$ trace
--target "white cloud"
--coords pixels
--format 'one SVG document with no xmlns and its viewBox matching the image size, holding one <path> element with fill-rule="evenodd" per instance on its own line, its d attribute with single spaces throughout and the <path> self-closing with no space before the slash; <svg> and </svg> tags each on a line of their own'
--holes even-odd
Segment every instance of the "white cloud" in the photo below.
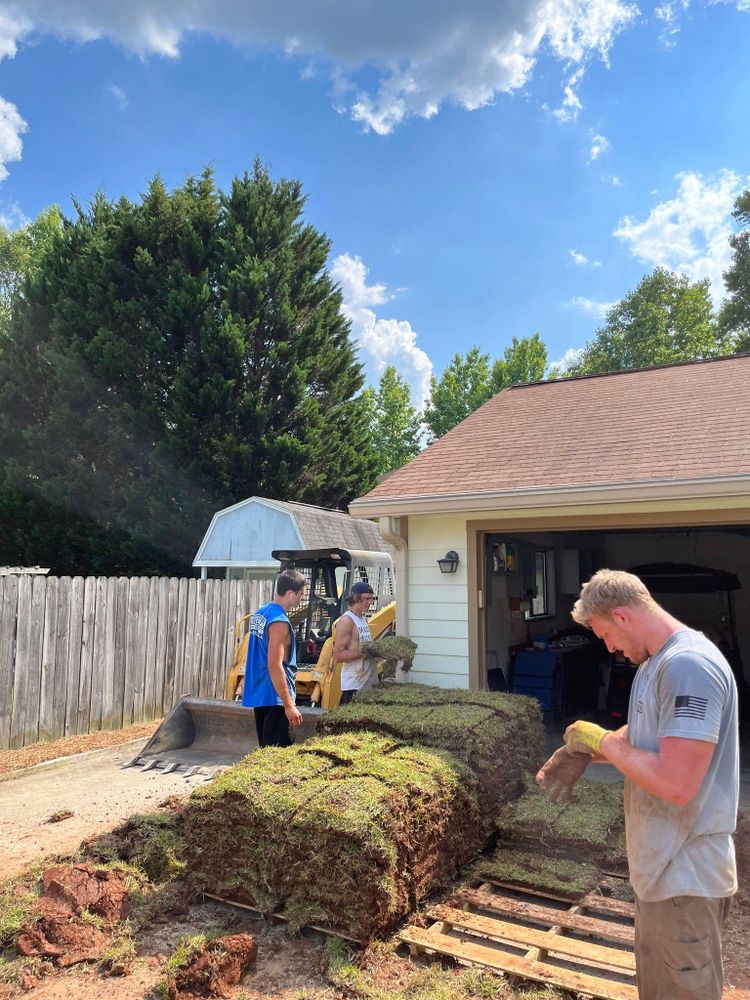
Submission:
<svg viewBox="0 0 750 1000">
<path fill-rule="evenodd" d="M 591 260 L 584 254 L 574 249 L 569 249 L 568 253 L 577 266 L 582 266 L 601 267 L 602 265 L 600 261 L 596 260 Z"/>
<path fill-rule="evenodd" d="M 583 296 L 577 296 L 568 301 L 567 306 L 576 308 L 598 319 L 604 319 L 609 311 L 613 308 L 616 303 L 596 301 Z"/>
<path fill-rule="evenodd" d="M 730 170 L 723 170 L 705 180 L 699 173 L 686 172 L 676 175 L 678 190 L 674 198 L 658 203 L 641 222 L 626 215 L 612 234 L 622 240 L 639 260 L 651 266 L 661 266 L 686 274 L 691 281 L 710 278 L 712 295 L 717 304 L 725 294 L 722 275 L 732 261 L 728 240 L 733 231 L 731 214 L 736 198 L 750 183 L 750 176 L 743 177 Z"/>
<path fill-rule="evenodd" d="M 621 187 L 622 183 L 621 179 L 615 175 L 611 175 L 606 179 L 612 186 L 617 187 Z"/>
<path fill-rule="evenodd" d="M 554 116 L 562 122 L 575 120 L 583 106 L 576 89 L 584 74 L 585 70 L 582 66 L 572 73 L 564 87 L 564 98 L 561 106 L 553 111 Z"/>
<path fill-rule="evenodd" d="M 127 96 L 124 90 L 115 83 L 109 82 L 106 86 L 107 91 L 114 97 L 121 110 L 125 110 L 129 104 Z"/>
<path fill-rule="evenodd" d="M 587 65 L 596 57 L 605 61 L 617 36 L 639 13 L 631 0 L 518 0 L 500 5 L 494 0 L 475 0 L 470 5 L 441 0 L 420 4 L 383 0 L 376 6 L 343 0 L 329 0 L 324 9 L 309 0 L 291 0 L 284 4 L 262 0 L 249 5 L 226 0 L 201 5 L 190 0 L 132 0 L 126 5 L 117 0 L 28 0 L 0 0 L 0 56 L 13 56 L 20 42 L 30 35 L 51 35 L 84 43 L 105 38 L 137 54 L 178 58 L 184 39 L 191 34 L 205 34 L 246 47 L 278 52 L 326 66 L 335 84 L 335 103 L 367 128 L 384 135 L 410 116 L 433 117 L 446 102 L 472 110 L 490 103 L 497 94 L 515 92 L 528 81 L 540 56 L 549 55 L 565 67 L 566 83 L 562 114 L 573 117 L 581 105 L 576 91 Z M 368 85 L 364 87 L 360 73 L 367 72 Z"/>
<path fill-rule="evenodd" d="M 683 21 L 687 18 L 691 4 L 691 0 L 664 0 L 654 8 L 654 15 L 657 21 L 661 22 L 660 40 L 666 49 L 674 48 L 677 43 L 677 36 L 681 30 Z M 704 5 L 709 7 L 720 4 L 733 6 L 739 12 L 750 12 L 750 0 L 704 0 Z"/>
<path fill-rule="evenodd" d="M 611 147 L 609 140 L 604 136 L 600 134 L 592 134 L 591 141 L 591 145 L 589 155 L 589 162 L 592 162 L 596 160 L 603 154 L 609 151 Z"/>
<path fill-rule="evenodd" d="M 8 204 L 4 207 L 0 207 L 0 226 L 7 230 L 15 230 L 20 229 L 28 225 L 31 220 L 26 216 L 17 203 L 13 202 Z"/>
<path fill-rule="evenodd" d="M 353 337 L 359 346 L 369 381 L 376 384 L 386 366 L 394 364 L 399 373 L 411 386 L 413 404 L 421 409 L 429 395 L 430 377 L 432 373 L 432 364 L 427 354 L 417 346 L 417 334 L 406 320 L 379 318 L 372 306 L 382 306 L 393 299 L 383 284 L 367 285 L 368 269 L 359 257 L 343 254 L 335 258 L 331 270 L 332 275 L 341 287 L 344 299 L 343 312 L 351 322 Z"/>
<path fill-rule="evenodd" d="M 584 352 L 584 348 L 569 348 L 562 357 L 551 362 L 548 367 L 549 371 L 555 369 L 564 372 L 572 365 L 579 361 Z"/>
<path fill-rule="evenodd" d="M 666 0 L 654 9 L 655 18 L 662 23 L 661 39 L 666 48 L 672 48 L 676 44 L 674 36 L 678 34 L 681 28 L 681 19 L 690 6 L 690 0 Z"/>
<path fill-rule="evenodd" d="M 20 160 L 23 146 L 21 136 L 27 129 L 27 124 L 21 116 L 16 106 L 0 97 L 0 181 L 4 180 L 8 175 L 6 163 Z"/>
</svg>

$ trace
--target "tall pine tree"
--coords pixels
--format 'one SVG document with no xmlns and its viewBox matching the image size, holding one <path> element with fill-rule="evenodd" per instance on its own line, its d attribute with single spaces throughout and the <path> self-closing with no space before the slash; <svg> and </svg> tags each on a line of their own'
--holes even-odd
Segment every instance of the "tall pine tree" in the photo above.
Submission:
<svg viewBox="0 0 750 1000">
<path fill-rule="evenodd" d="M 170 193 L 156 177 L 140 202 L 99 198 L 65 225 L 37 270 L 14 298 L 9 337 L 0 356 L 0 512 L 8 527 L 0 543 L 0 562 L 44 562 L 58 572 L 185 572 L 214 509 L 254 494 L 339 507 L 372 484 L 376 465 L 368 437 L 367 409 L 359 394 L 363 379 L 341 310 L 341 298 L 325 269 L 330 241 L 303 221 L 304 198 L 298 181 L 274 181 L 258 162 L 252 173 L 236 179 L 226 194 L 217 189 L 210 170 Z"/>
</svg>

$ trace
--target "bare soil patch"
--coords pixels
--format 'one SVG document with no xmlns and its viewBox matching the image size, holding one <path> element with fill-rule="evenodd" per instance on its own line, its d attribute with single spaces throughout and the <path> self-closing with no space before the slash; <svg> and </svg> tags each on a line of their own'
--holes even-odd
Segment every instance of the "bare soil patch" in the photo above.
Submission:
<svg viewBox="0 0 750 1000">
<path fill-rule="evenodd" d="M 137 768 L 121 768 L 132 757 L 140 745 L 136 742 L 67 760 L 9 776 L 0 783 L 0 879 L 4 879 L 20 872 L 28 865 L 47 857 L 73 854 L 84 839 L 108 831 L 134 814 L 154 812 L 170 796 L 186 797 L 204 780 L 199 774 L 187 779 L 177 773 L 163 775 L 151 770 L 145 773 Z M 67 818 L 54 822 L 63 813 Z"/>
<path fill-rule="evenodd" d="M 51 742 L 37 742 L 24 747 L 0 753 L 0 775 L 4 775 L 49 761 L 114 746 L 138 739 L 145 739 L 151 736 L 162 720 L 143 724 L 136 724 L 120 729 L 67 737 Z"/>
<path fill-rule="evenodd" d="M 750 810 L 741 809 L 739 813 L 735 843 L 738 871 L 738 892 L 734 898 L 732 910 L 723 934 L 724 948 L 724 959 L 726 979 L 735 989 L 730 995 L 737 1000 L 748 1000 L 750 996 Z"/>
</svg>

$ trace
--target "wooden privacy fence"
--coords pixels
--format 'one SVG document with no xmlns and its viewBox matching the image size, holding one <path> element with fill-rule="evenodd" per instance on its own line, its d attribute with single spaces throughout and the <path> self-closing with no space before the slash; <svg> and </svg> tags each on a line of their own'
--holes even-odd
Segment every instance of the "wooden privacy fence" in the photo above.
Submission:
<svg viewBox="0 0 750 1000">
<path fill-rule="evenodd" d="M 236 620 L 272 598 L 272 581 L 238 581 L 165 578 L 8 576 L 0 578 L 0 750 L 102 729 L 113 729 L 162 717 L 183 694 L 221 698 L 233 655 Z"/>
</svg>

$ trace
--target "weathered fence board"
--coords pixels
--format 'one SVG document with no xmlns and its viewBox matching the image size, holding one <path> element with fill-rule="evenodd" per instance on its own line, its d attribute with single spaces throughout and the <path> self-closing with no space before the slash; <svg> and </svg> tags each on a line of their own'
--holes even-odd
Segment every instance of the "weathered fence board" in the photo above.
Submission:
<svg viewBox="0 0 750 1000">
<path fill-rule="evenodd" d="M 84 583 L 83 627 L 82 632 L 80 667 L 78 693 L 78 709 L 76 733 L 86 733 L 90 731 L 91 694 L 96 613 L 96 601 L 97 579 L 93 577 L 86 577 Z"/>
<path fill-rule="evenodd" d="M 56 666 L 53 693 L 55 711 L 52 718 L 49 739 L 54 740 L 64 736 L 65 730 L 67 687 L 68 649 L 70 629 L 71 599 L 71 580 L 68 576 L 58 579 L 57 602 L 58 606 L 57 631 L 55 638 L 55 662 Z"/>
<path fill-rule="evenodd" d="M 18 578 L 9 576 L 0 580 L 0 747 L 9 747 L 11 727 L 16 639 L 16 629 L 18 598 Z"/>
<path fill-rule="evenodd" d="M 53 740 L 54 719 L 56 712 L 54 697 L 56 654 L 56 640 L 58 625 L 58 591 L 59 581 L 55 578 L 47 580 L 43 630 L 42 635 L 43 639 L 40 688 L 40 701 L 38 726 L 39 740 Z"/>
<path fill-rule="evenodd" d="M 238 581 L 159 578 L 6 577 L 0 578 L 0 751 L 25 745 L 40 739 L 47 740 L 159 718 L 171 709 L 182 694 L 222 698 L 234 650 L 236 620 L 272 598 L 271 581 Z"/>
<path fill-rule="evenodd" d="M 79 734 L 78 719 L 80 664 L 82 653 L 83 615 L 85 582 L 83 577 L 76 577 L 71 580 L 71 596 L 68 653 L 68 663 L 66 687 L 65 720 L 65 736 Z"/>
</svg>

